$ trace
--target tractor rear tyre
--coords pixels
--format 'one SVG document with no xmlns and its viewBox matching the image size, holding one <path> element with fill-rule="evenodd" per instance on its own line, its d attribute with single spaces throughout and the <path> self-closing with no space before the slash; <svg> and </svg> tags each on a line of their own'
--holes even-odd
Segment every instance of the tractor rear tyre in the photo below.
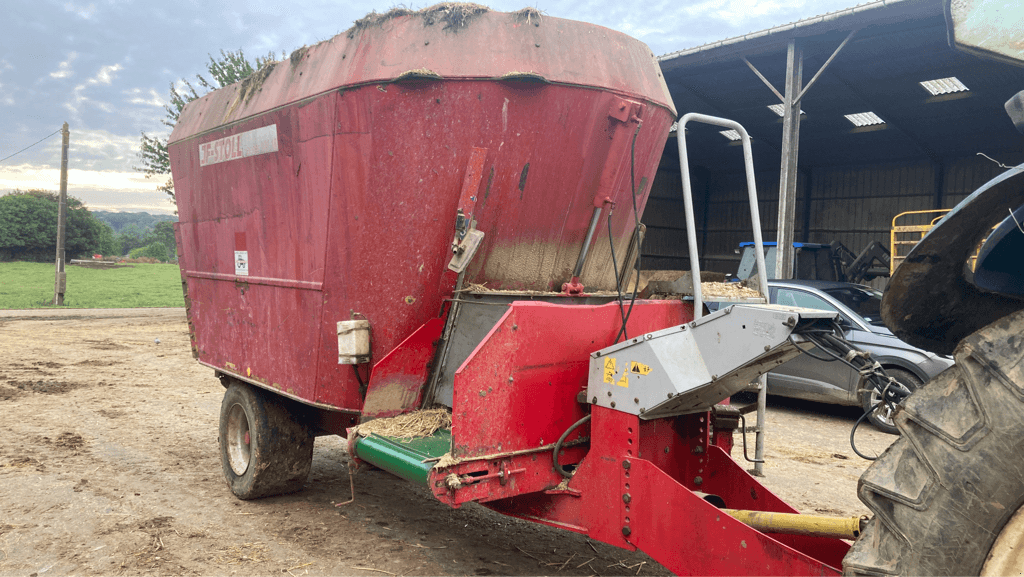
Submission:
<svg viewBox="0 0 1024 577">
<path fill-rule="evenodd" d="M 899 433 L 892 419 L 894 412 L 885 404 L 880 402 L 882 397 L 873 387 L 870 392 L 863 394 L 862 407 L 865 412 L 871 411 L 867 418 L 873 426 L 886 433 L 895 435 Z M 911 393 L 921 387 L 922 383 L 920 379 L 908 371 L 896 368 L 888 368 L 886 373 L 910 391 Z"/>
<path fill-rule="evenodd" d="M 301 490 L 311 468 L 314 439 L 312 432 L 302 421 L 292 401 L 239 381 L 232 381 L 225 392 L 220 413 L 219 441 L 223 471 L 229 486 L 236 497 L 246 500 L 287 493 Z"/>
<path fill-rule="evenodd" d="M 986 564 L 991 551 L 994 557 L 1024 543 L 1019 521 L 1009 522 L 1024 502 L 1024 362 L 1024 312 L 1015 313 L 983 328 L 961 341 L 954 354 L 957 363 L 911 395 L 893 418 L 902 434 L 862 475 L 858 489 L 860 498 L 875 515 L 843 561 L 845 575 L 979 575 L 983 569 L 999 571 L 997 560 Z"/>
</svg>

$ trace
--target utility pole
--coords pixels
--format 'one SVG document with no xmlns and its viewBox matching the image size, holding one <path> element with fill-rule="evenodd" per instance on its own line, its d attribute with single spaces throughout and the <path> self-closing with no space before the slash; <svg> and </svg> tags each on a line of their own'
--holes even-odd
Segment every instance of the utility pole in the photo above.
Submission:
<svg viewBox="0 0 1024 577">
<path fill-rule="evenodd" d="M 61 172 L 58 211 L 58 220 L 56 250 L 56 264 L 54 305 L 63 306 L 64 295 L 66 287 L 65 254 L 66 221 L 67 205 L 67 181 L 69 138 L 69 130 L 68 123 L 64 121 L 62 129 L 62 149 Z"/>
</svg>

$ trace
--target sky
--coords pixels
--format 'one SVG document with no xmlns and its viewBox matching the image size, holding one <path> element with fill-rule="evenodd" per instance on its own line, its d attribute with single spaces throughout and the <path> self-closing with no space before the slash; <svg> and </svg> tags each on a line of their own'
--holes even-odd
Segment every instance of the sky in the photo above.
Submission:
<svg viewBox="0 0 1024 577">
<path fill-rule="evenodd" d="M 0 195 L 19 189 L 59 190 L 61 137 L 56 133 L 66 121 L 70 129 L 68 192 L 93 210 L 138 211 L 171 214 L 175 207 L 158 187 L 167 177 L 146 178 L 136 167 L 140 133 L 166 137 L 170 130 L 161 124 L 171 83 L 205 72 L 211 54 L 240 49 L 251 59 L 271 53 L 277 55 L 333 37 L 370 12 L 384 12 L 398 5 L 417 10 L 431 5 L 362 0 L 253 0 L 235 1 L 213 0 L 142 1 L 122 0 L 5 0 L 0 30 L 0 160 L 0 187 Z M 485 4 L 497 11 L 514 11 L 529 5 L 549 16 L 579 20 L 621 31 L 647 43 L 656 56 L 854 6 L 857 0 L 660 0 L 629 3 L 616 0 L 497 0 Z"/>
</svg>

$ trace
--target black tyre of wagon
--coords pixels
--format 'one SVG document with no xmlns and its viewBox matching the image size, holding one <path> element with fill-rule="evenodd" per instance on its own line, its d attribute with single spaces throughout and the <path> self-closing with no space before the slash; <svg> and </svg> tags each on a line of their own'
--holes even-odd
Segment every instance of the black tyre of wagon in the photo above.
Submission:
<svg viewBox="0 0 1024 577">
<path fill-rule="evenodd" d="M 293 492 L 302 489 L 311 468 L 314 437 L 309 427 L 302 422 L 291 401 L 239 381 L 232 381 L 225 392 L 220 413 L 219 440 L 222 465 L 226 480 L 234 495 L 240 499 L 246 500 Z"/>
</svg>

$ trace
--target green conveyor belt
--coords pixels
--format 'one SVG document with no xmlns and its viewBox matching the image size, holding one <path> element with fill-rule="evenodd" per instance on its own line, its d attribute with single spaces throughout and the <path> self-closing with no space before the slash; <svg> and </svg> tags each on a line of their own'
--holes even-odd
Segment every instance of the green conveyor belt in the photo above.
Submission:
<svg viewBox="0 0 1024 577">
<path fill-rule="evenodd" d="M 403 439 L 387 437 L 374 434 L 359 440 L 355 447 L 356 455 L 361 459 L 404 479 L 427 485 L 429 472 L 434 465 L 434 461 L 423 463 L 427 459 L 436 459 L 451 451 L 451 430 L 439 430 L 431 436 L 412 439 Z"/>
</svg>

